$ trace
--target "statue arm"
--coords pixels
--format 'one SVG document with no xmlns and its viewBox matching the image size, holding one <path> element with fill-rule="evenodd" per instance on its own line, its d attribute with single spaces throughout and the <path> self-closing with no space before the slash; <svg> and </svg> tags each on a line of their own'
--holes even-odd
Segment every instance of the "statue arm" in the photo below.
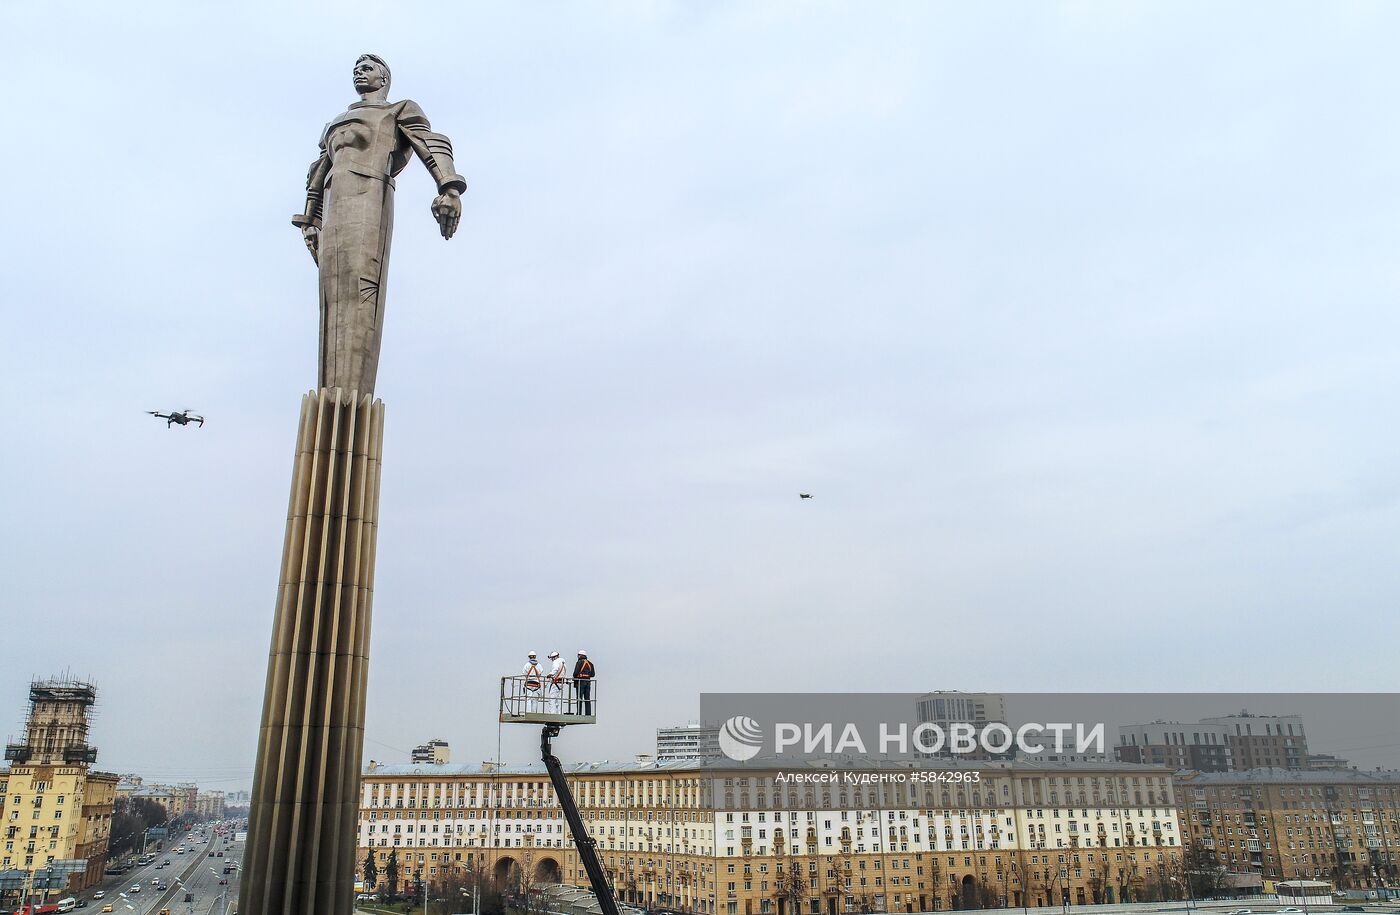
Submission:
<svg viewBox="0 0 1400 915">
<path fill-rule="evenodd" d="M 325 181 L 330 167 L 330 160 L 323 147 L 321 154 L 309 169 L 306 184 L 306 202 L 303 212 L 292 217 L 292 223 L 304 229 L 312 226 L 320 228 Z"/>
<path fill-rule="evenodd" d="M 401 133 L 428 169 L 441 194 L 454 191 L 459 195 L 467 190 L 466 180 L 456 172 L 451 141 L 447 136 L 431 131 L 429 122 L 417 104 L 406 100 L 398 121 Z"/>
<path fill-rule="evenodd" d="M 307 197 L 303 212 L 292 217 L 291 223 L 301 229 L 304 242 L 314 261 L 319 264 L 319 233 L 322 222 L 322 211 L 325 183 L 330 167 L 330 160 L 323 140 L 320 157 L 309 168 L 306 185 L 307 189 Z"/>
<path fill-rule="evenodd" d="M 399 130 L 407 142 L 429 170 L 439 190 L 439 194 L 433 201 L 431 210 L 445 240 L 452 237 L 460 220 L 461 212 L 460 196 L 467 188 L 466 181 L 456 172 L 451 143 L 445 135 L 432 132 L 428 120 L 416 103 L 405 100 L 398 116 Z"/>
</svg>

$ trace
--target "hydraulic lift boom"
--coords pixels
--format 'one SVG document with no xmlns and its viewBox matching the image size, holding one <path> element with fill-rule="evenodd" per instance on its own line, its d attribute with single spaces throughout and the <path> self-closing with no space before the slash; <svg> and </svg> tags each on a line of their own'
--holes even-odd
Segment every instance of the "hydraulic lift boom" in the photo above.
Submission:
<svg viewBox="0 0 1400 915">
<path fill-rule="evenodd" d="M 552 754 L 551 740 L 560 733 L 561 724 L 547 724 L 542 728 L 541 743 L 542 757 L 573 837 L 578 852 L 603 915 L 619 915 L 616 903 L 595 849 L 596 841 L 588 832 L 582 820 L 558 758 Z"/>
</svg>

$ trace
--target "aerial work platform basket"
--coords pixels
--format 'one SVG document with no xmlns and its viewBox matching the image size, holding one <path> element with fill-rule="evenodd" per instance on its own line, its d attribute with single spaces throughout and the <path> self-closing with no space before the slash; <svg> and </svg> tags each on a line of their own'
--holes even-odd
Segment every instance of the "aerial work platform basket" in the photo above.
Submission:
<svg viewBox="0 0 1400 915">
<path fill-rule="evenodd" d="M 581 679 L 563 678 L 556 684 L 547 676 L 533 677 L 518 675 L 501 678 L 499 721 L 503 723 L 529 723 L 547 725 L 596 724 L 596 706 L 598 691 L 596 678 Z"/>
</svg>

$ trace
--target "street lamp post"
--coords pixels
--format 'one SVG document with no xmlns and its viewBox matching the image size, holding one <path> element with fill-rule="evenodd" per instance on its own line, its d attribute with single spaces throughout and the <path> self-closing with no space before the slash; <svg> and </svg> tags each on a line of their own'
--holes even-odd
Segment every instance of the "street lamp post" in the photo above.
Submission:
<svg viewBox="0 0 1400 915">
<path fill-rule="evenodd" d="M 44 869 L 43 888 L 44 891 L 43 898 L 47 898 L 51 885 L 53 870 L 51 865 Z M 38 871 L 32 872 L 29 900 L 29 907 L 32 912 L 35 907 L 34 902 L 35 891 L 38 889 L 37 882 L 33 877 L 37 877 Z"/>
</svg>

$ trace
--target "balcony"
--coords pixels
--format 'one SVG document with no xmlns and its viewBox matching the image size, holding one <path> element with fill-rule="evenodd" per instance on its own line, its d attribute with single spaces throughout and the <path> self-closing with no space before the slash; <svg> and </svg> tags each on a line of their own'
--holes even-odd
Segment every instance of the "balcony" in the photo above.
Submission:
<svg viewBox="0 0 1400 915">
<path fill-rule="evenodd" d="M 32 756 L 32 752 L 29 746 L 23 743 L 14 743 L 6 745 L 4 756 L 6 760 L 22 764 L 27 763 Z"/>
</svg>

